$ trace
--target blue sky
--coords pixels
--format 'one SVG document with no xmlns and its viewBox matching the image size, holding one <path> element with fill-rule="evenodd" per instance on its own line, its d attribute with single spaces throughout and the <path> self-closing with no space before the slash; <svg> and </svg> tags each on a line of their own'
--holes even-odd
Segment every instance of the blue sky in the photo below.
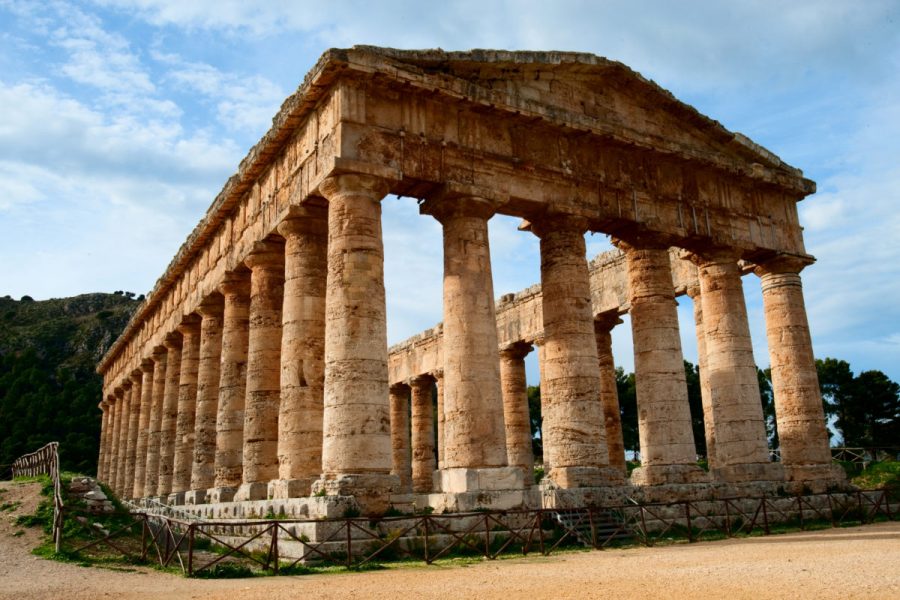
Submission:
<svg viewBox="0 0 900 600">
<path fill-rule="evenodd" d="M 492 48 L 584 51 L 622 61 L 733 130 L 748 135 L 818 182 L 819 192 L 800 204 L 807 249 L 820 260 L 803 275 L 816 355 L 846 358 L 855 370 L 880 369 L 900 381 L 900 31 L 900 1 L 588 1 L 322 2 L 207 0 L 105 0 L 70 2 L 0 0 L 0 295 L 46 298 L 96 291 L 148 291 L 244 154 L 268 128 L 272 116 L 326 48 L 368 44 L 408 48 Z M 413 200 L 388 198 L 383 202 L 390 343 L 437 323 L 441 317 L 441 254 L 439 225 L 418 214 Z M 490 224 L 496 296 L 539 281 L 538 244 L 533 235 L 516 231 L 516 220 L 495 217 Z M 768 363 L 758 279 L 752 275 L 744 280 L 757 363 Z M 696 360 L 690 300 L 679 304 L 685 356 Z M 633 368 L 628 322 L 613 332 L 617 363 Z M 588 237 L 590 255 L 610 247 L 600 234 Z M 538 380 L 533 358 L 529 363 L 529 382 Z"/>
</svg>

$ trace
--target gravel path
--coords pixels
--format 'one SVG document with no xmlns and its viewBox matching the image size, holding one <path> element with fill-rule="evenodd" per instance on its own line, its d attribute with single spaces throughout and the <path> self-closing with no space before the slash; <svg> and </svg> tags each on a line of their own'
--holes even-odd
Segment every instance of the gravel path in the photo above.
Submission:
<svg viewBox="0 0 900 600">
<path fill-rule="evenodd" d="M 228 599 L 305 600 L 354 598 L 404 600 L 423 598 L 533 599 L 552 598 L 726 598 L 730 600 L 766 598 L 800 599 L 900 598 L 900 522 L 766 537 L 661 547 L 564 554 L 548 557 L 536 556 L 454 567 L 422 566 L 361 573 L 230 580 L 193 580 L 148 570 L 123 571 L 101 568 L 87 568 L 40 559 L 28 553 L 37 542 L 37 531 L 29 530 L 15 538 L 14 516 L 33 512 L 36 503 L 37 485 L 0 483 L 0 503 L 23 502 L 19 509 L 0 511 L 0 598 L 22 600 L 50 598 L 70 600 L 104 598 Z"/>
</svg>

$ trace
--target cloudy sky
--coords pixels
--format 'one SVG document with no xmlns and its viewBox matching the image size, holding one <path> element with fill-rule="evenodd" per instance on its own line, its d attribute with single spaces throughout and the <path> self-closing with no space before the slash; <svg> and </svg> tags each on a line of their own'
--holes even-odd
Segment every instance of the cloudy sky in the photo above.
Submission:
<svg viewBox="0 0 900 600">
<path fill-rule="evenodd" d="M 584 51 L 622 61 L 733 130 L 748 135 L 818 182 L 819 192 L 800 205 L 808 249 L 820 261 L 803 273 L 816 354 L 847 359 L 855 370 L 880 369 L 900 381 L 900 4 L 892 0 L 693 1 L 466 1 L 314 2 L 217 0 L 102 0 L 74 2 L 0 0 L 0 295 L 43 299 L 96 291 L 148 291 L 245 153 L 268 128 L 272 115 L 326 48 L 366 44 L 410 48 L 488 48 Z M 433 220 L 418 216 L 413 200 L 388 198 L 383 202 L 390 343 L 397 342 L 441 320 L 441 232 Z M 496 217 L 490 224 L 496 295 L 520 289 L 540 280 L 536 237 L 515 231 L 515 220 Z M 753 275 L 744 280 L 758 363 L 768 364 L 758 280 Z M 686 358 L 696 360 L 690 300 L 680 304 Z M 628 322 L 615 330 L 616 362 L 632 369 Z M 604 235 L 589 237 L 590 254 L 609 248 Z M 531 384 L 538 378 L 532 359 L 528 370 Z"/>
</svg>

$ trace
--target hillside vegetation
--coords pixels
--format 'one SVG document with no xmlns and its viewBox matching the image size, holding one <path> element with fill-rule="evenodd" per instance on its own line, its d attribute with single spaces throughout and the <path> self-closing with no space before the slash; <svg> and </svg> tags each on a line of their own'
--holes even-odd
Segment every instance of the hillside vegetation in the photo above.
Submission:
<svg viewBox="0 0 900 600">
<path fill-rule="evenodd" d="M 102 380 L 94 371 L 96 364 L 122 330 L 139 302 L 132 295 L 118 292 L 114 294 L 87 294 L 69 298 L 34 301 L 28 295 L 17 301 L 7 296 L 0 299 L 0 464 L 9 464 L 17 457 L 53 440 L 61 442 L 61 460 L 63 469 L 93 474 L 96 467 L 101 414 L 97 407 L 101 398 Z"/>
</svg>

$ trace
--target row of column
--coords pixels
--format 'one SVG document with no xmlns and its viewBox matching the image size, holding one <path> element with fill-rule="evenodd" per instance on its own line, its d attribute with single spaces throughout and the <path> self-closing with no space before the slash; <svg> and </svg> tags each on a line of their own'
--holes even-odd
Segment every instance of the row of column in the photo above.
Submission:
<svg viewBox="0 0 900 600">
<path fill-rule="evenodd" d="M 442 223 L 444 244 L 443 368 L 431 378 L 411 382 L 411 441 L 404 441 L 406 410 L 402 391 L 388 388 L 380 203 L 389 186 L 377 177 L 350 174 L 333 177 L 319 185 L 328 205 L 309 203 L 278 226 L 280 237 L 258 242 L 242 265 L 227 274 L 221 284 L 104 402 L 100 473 L 121 495 L 201 502 L 301 496 L 317 493 L 354 495 L 367 511 L 386 507 L 392 493 L 430 488 L 434 470 L 432 387 L 438 378 L 439 490 L 456 493 L 525 486 L 532 461 L 522 359 L 529 348 L 517 346 L 498 351 L 487 224 L 495 209 L 487 199 L 459 195 L 428 199 L 421 208 Z M 553 214 L 532 222 L 532 231 L 540 237 L 544 332 L 540 344 L 545 468 L 555 484 L 567 488 L 613 484 L 623 481 L 623 456 L 608 331 L 616 322 L 593 319 L 584 237 L 587 220 Z M 650 484 L 697 480 L 673 288 L 665 246 L 622 242 L 628 260 L 643 464 L 635 480 Z M 728 480 L 771 478 L 736 255 L 721 253 L 698 256 L 706 384 L 716 472 Z M 809 340 L 796 266 L 788 262 L 762 275 L 777 405 L 786 420 L 782 440 L 784 463 L 822 461 L 816 444 L 824 430 Z"/>
</svg>

